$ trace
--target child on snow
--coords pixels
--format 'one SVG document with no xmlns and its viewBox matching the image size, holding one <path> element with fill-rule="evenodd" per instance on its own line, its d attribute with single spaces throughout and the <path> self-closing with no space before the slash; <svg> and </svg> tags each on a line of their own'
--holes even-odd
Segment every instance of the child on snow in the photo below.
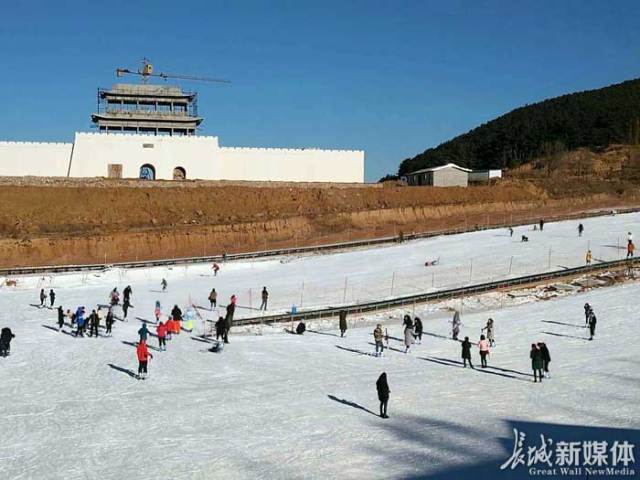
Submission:
<svg viewBox="0 0 640 480">
<path fill-rule="evenodd" d="M 164 324 L 161 320 L 156 328 L 157 338 L 158 336 L 159 348 L 161 350 L 166 350 L 166 339 L 167 329 L 165 324 Z"/>
<path fill-rule="evenodd" d="M 423 332 L 423 325 L 421 320 L 419 317 L 415 317 L 414 320 L 414 337 L 417 341 L 417 343 L 421 344 L 421 340 Z"/>
<path fill-rule="evenodd" d="M 492 318 L 489 318 L 485 327 L 482 328 L 482 331 L 486 330 L 487 332 L 487 339 L 489 342 L 489 346 L 492 347 L 495 345 L 494 334 L 494 322 Z"/>
<path fill-rule="evenodd" d="M 138 345 L 136 350 L 137 356 L 139 362 L 138 371 L 138 379 L 145 379 L 148 372 L 147 367 L 149 358 L 153 358 L 153 356 L 148 350 L 147 345 L 145 341 L 141 341 Z"/>
<path fill-rule="evenodd" d="M 469 363 L 469 367 L 474 368 L 472 364 L 471 357 L 471 344 L 468 337 L 464 337 L 464 341 L 461 342 L 462 352 L 461 356 L 463 360 L 464 368 L 466 368 L 467 364 L 467 360 Z"/>
<path fill-rule="evenodd" d="M 481 360 L 481 367 L 486 369 L 487 365 L 487 357 L 490 351 L 490 346 L 488 341 L 485 337 L 485 335 L 481 335 L 478 344 L 479 351 Z"/>
<path fill-rule="evenodd" d="M 373 334 L 375 343 L 375 352 L 376 356 L 379 356 L 383 354 L 384 347 L 383 342 L 383 335 L 382 328 L 381 324 L 378 324 L 374 330 Z"/>
</svg>

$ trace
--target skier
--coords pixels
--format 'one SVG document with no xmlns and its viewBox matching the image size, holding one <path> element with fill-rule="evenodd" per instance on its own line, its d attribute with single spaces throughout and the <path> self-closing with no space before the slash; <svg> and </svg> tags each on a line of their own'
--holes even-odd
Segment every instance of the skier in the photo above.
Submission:
<svg viewBox="0 0 640 480">
<path fill-rule="evenodd" d="M 50 306 L 53 307 L 55 301 L 56 295 L 53 289 L 50 289 L 49 295 L 50 301 Z"/>
<path fill-rule="evenodd" d="M 106 324 L 106 334 L 110 336 L 112 333 L 112 327 L 114 322 L 114 318 L 113 313 L 111 308 L 109 308 L 108 313 L 107 313 L 105 322 Z"/>
<path fill-rule="evenodd" d="M 266 287 L 265 285 L 261 293 L 262 302 L 260 308 L 260 310 L 265 310 L 266 312 L 268 300 L 269 294 Z"/>
<path fill-rule="evenodd" d="M 347 324 L 347 311 L 343 309 L 344 310 L 340 310 L 339 315 L 339 327 L 341 334 L 341 338 L 343 337 L 346 332 L 348 327 Z"/>
<path fill-rule="evenodd" d="M 64 312 L 62 306 L 60 306 L 57 308 L 58 318 L 58 330 L 59 332 L 62 328 L 64 324 Z"/>
<path fill-rule="evenodd" d="M 481 360 L 481 367 L 486 369 L 487 365 L 487 361 L 486 359 L 489 354 L 490 350 L 490 346 L 488 340 L 486 340 L 485 335 L 481 335 L 478 344 L 479 351 Z"/>
<path fill-rule="evenodd" d="M 585 259 L 586 265 L 591 265 L 592 259 L 592 253 L 590 249 L 589 249 L 586 254 Z"/>
<path fill-rule="evenodd" d="M 214 271 L 214 276 L 217 276 L 217 274 L 220 268 L 218 264 L 217 263 L 213 263 L 212 267 L 213 273 Z"/>
<path fill-rule="evenodd" d="M 584 230 L 584 227 L 582 223 L 581 222 L 578 226 L 578 233 L 579 237 L 581 237 Z"/>
<path fill-rule="evenodd" d="M 98 337 L 98 333 L 99 321 L 95 308 L 90 315 L 89 318 L 89 322 L 90 328 L 89 337 Z"/>
<path fill-rule="evenodd" d="M 409 353 L 408 352 L 412 343 L 413 343 L 414 337 L 413 323 L 409 315 L 405 315 L 404 320 L 404 325 L 405 327 L 404 331 L 404 335 L 405 353 Z"/>
<path fill-rule="evenodd" d="M 628 232 L 627 237 L 628 243 L 632 243 L 633 241 L 633 236 L 632 232 Z"/>
<path fill-rule="evenodd" d="M 148 337 L 148 334 L 149 332 L 147 328 L 146 323 L 143 323 L 142 327 L 138 330 L 138 334 L 139 336 L 140 342 L 146 342 Z"/>
<path fill-rule="evenodd" d="M 387 414 L 387 406 L 388 404 L 390 391 L 387 380 L 387 376 L 384 371 L 377 380 L 376 385 L 378 396 L 380 403 L 380 418 L 389 418 Z"/>
<path fill-rule="evenodd" d="M 467 365 L 467 361 L 469 362 L 469 366 L 473 369 L 474 368 L 472 364 L 471 357 L 471 344 L 468 337 L 465 337 L 464 341 L 461 342 L 462 349 L 462 353 L 461 356 L 463 360 L 464 366 L 465 369 Z"/>
<path fill-rule="evenodd" d="M 221 337 L 224 341 L 226 337 L 226 329 L 225 318 L 221 316 L 220 316 L 218 320 L 215 324 L 216 334 L 216 340 L 219 340 Z"/>
<path fill-rule="evenodd" d="M 165 292 L 167 288 L 168 284 L 166 280 L 166 279 L 163 278 L 161 282 L 161 287 L 163 292 Z"/>
<path fill-rule="evenodd" d="M 10 349 L 10 345 L 11 341 L 15 336 L 9 327 L 3 327 L 0 333 L 0 355 L 5 357 L 9 355 Z"/>
<path fill-rule="evenodd" d="M 539 342 L 537 345 L 541 353 L 542 363 L 543 375 L 547 378 L 549 378 L 549 364 L 551 360 L 550 355 L 548 348 L 544 342 Z"/>
<path fill-rule="evenodd" d="M 301 335 L 306 331 L 306 327 L 305 323 L 301 321 L 297 326 L 296 329 L 296 333 L 300 335 Z"/>
<path fill-rule="evenodd" d="M 71 326 L 73 326 L 75 322 L 75 317 L 73 313 L 72 313 L 70 309 L 67 309 L 65 316 L 69 319 L 69 322 Z"/>
<path fill-rule="evenodd" d="M 154 312 L 154 315 L 156 319 L 156 324 L 159 320 L 161 315 L 161 305 L 159 301 L 157 300 L 156 300 Z"/>
<path fill-rule="evenodd" d="M 156 328 L 156 331 L 159 343 L 159 348 L 162 352 L 162 350 L 166 350 L 166 332 L 167 330 L 165 324 L 161 321 L 160 321 Z"/>
<path fill-rule="evenodd" d="M 543 219 L 540 219 L 539 224 L 540 231 L 542 231 L 544 226 L 544 222 L 545 223 Z"/>
<path fill-rule="evenodd" d="M 44 290 L 45 289 L 41 289 L 39 299 L 40 297 L 40 307 L 44 307 L 45 305 L 45 301 L 47 297 Z"/>
<path fill-rule="evenodd" d="M 455 310 L 452 322 L 452 337 L 454 340 L 458 340 L 458 336 L 460 328 L 461 323 L 460 318 L 460 314 L 458 310 Z"/>
<path fill-rule="evenodd" d="M 585 321 L 585 325 L 588 326 L 590 316 L 593 311 L 593 310 L 589 303 L 585 303 L 584 307 Z"/>
<path fill-rule="evenodd" d="M 416 339 L 418 344 L 421 344 L 421 340 L 423 332 L 423 325 L 421 320 L 419 317 L 415 317 L 414 320 L 414 338 Z"/>
<path fill-rule="evenodd" d="M 494 332 L 494 322 L 492 318 L 489 318 L 485 327 L 483 327 L 481 331 L 487 330 L 487 338 L 489 342 L 489 346 L 492 347 L 495 345 Z"/>
<path fill-rule="evenodd" d="M 130 303 L 132 291 L 130 284 L 123 290 L 124 301 Z"/>
<path fill-rule="evenodd" d="M 531 345 L 530 358 L 532 363 L 532 367 L 534 374 L 534 382 L 538 382 L 538 377 L 540 382 L 542 382 L 542 371 L 543 365 L 542 354 L 535 343 Z"/>
<path fill-rule="evenodd" d="M 592 311 L 589 318 L 589 322 L 590 336 L 589 340 L 593 340 L 593 338 L 595 335 L 596 325 L 597 321 L 595 313 Z"/>
<path fill-rule="evenodd" d="M 509 230 L 510 237 L 513 237 L 514 231 L 512 227 L 508 227 L 508 232 Z"/>
<path fill-rule="evenodd" d="M 626 258 L 628 259 L 633 257 L 634 255 L 635 246 L 633 242 L 634 241 L 630 241 L 627 246 L 627 254 Z"/>
<path fill-rule="evenodd" d="M 382 328 L 381 324 L 377 324 L 376 328 L 374 329 L 373 333 L 375 344 L 375 355 L 380 357 L 383 353 L 384 348 L 383 341 L 383 335 Z"/>
<path fill-rule="evenodd" d="M 208 299 L 210 303 L 210 308 L 212 311 L 213 307 L 217 307 L 217 293 L 215 288 L 212 288 L 212 289 L 208 297 Z"/>
<path fill-rule="evenodd" d="M 145 341 L 141 341 L 138 345 L 136 350 L 137 356 L 139 362 L 138 371 L 138 379 L 145 379 L 147 374 L 147 366 L 149 358 L 153 358 L 153 356 L 148 350 L 147 345 Z"/>
</svg>

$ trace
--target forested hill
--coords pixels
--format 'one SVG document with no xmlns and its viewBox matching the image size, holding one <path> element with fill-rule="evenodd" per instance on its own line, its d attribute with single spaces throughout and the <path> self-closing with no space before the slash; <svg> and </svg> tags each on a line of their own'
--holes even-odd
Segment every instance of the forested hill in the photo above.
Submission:
<svg viewBox="0 0 640 480">
<path fill-rule="evenodd" d="M 404 160 L 399 167 L 400 176 L 416 170 L 453 162 L 466 167 L 478 169 L 489 168 L 512 168 L 547 153 L 550 149 L 606 146 L 613 143 L 640 144 L 640 78 L 598 89 L 565 95 L 516 109 L 451 140 L 429 149 L 413 158 Z"/>
</svg>

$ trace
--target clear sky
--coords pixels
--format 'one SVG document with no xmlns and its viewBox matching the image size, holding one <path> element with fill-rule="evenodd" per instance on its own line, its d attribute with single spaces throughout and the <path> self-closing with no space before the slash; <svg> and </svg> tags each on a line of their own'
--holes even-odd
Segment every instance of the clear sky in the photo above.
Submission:
<svg viewBox="0 0 640 480">
<path fill-rule="evenodd" d="M 521 105 L 578 90 L 595 88 L 640 76 L 640 1 L 581 1 L 562 0 L 448 1 L 198 1 L 31 1 L 0 1 L 0 140 L 72 141 L 74 131 L 90 131 L 90 114 L 96 107 L 96 87 L 107 87 L 116 82 L 115 67 L 137 68 L 142 57 L 150 57 L 157 71 L 230 78 L 232 85 L 182 84 L 186 88 L 199 90 L 199 112 L 205 117 L 201 134 L 218 135 L 225 146 L 249 146 L 350 148 L 366 150 L 366 179 L 374 181 L 397 168 L 400 161 Z"/>
</svg>

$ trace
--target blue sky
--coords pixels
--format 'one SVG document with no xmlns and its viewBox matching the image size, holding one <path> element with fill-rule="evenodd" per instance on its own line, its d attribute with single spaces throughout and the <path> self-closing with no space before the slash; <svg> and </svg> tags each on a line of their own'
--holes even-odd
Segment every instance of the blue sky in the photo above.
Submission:
<svg viewBox="0 0 640 480">
<path fill-rule="evenodd" d="M 74 131 L 90 131 L 90 114 L 95 108 L 97 87 L 107 87 L 116 82 L 115 67 L 137 68 L 142 57 L 151 58 L 157 70 L 229 78 L 232 86 L 184 84 L 186 88 L 199 90 L 199 111 L 205 118 L 201 134 L 219 135 L 222 145 L 351 148 L 366 150 L 366 179 L 375 181 L 387 172 L 396 172 L 399 162 L 519 106 L 573 91 L 595 88 L 640 76 L 640 1 L 572 1 L 568 0 L 452 1 L 208 1 L 22 1 L 2 2 L 0 18 L 0 140 L 72 141 Z"/>
</svg>

